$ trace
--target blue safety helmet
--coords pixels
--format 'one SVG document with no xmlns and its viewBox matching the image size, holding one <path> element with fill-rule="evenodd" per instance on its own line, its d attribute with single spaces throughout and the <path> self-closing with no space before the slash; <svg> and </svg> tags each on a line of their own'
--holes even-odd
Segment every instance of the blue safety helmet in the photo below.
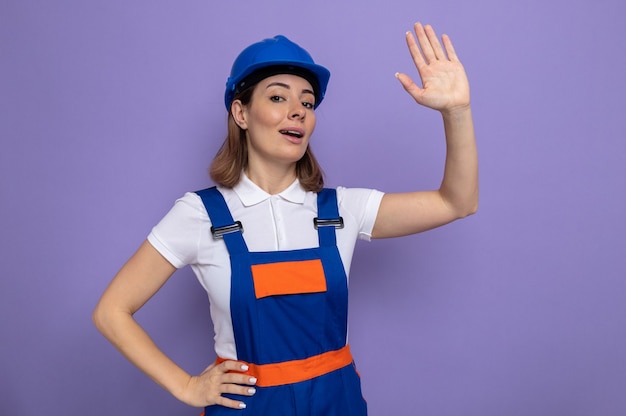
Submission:
<svg viewBox="0 0 626 416">
<path fill-rule="evenodd" d="M 249 46 L 241 52 L 234 62 L 226 84 L 225 105 L 229 111 L 234 95 L 238 92 L 270 76 L 285 73 L 301 76 L 311 83 L 316 97 L 315 108 L 320 104 L 324 97 L 330 76 L 330 72 L 322 66 L 316 64 L 308 52 L 282 35 L 278 35 L 273 38 L 264 40 Z"/>
</svg>

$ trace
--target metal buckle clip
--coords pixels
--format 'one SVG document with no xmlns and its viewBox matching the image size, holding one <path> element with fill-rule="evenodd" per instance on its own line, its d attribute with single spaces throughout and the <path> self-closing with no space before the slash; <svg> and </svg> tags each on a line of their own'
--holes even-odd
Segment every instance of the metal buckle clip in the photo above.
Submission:
<svg viewBox="0 0 626 416">
<path fill-rule="evenodd" d="M 239 231 L 241 230 L 243 233 L 243 227 L 240 221 L 237 221 L 233 224 L 220 227 L 211 227 L 210 229 L 212 234 L 215 239 L 222 238 L 223 235 Z"/>
<path fill-rule="evenodd" d="M 344 228 L 344 222 L 342 217 L 341 217 L 334 219 L 320 219 L 316 217 L 316 218 L 313 219 L 315 229 L 318 229 L 318 227 L 327 227 L 331 226 L 340 229 Z"/>
</svg>

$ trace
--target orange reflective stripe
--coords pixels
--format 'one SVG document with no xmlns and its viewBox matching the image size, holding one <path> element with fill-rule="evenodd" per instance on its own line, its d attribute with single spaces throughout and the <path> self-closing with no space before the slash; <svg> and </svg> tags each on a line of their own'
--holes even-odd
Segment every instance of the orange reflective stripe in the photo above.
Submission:
<svg viewBox="0 0 626 416">
<path fill-rule="evenodd" d="M 353 359 L 348 345 L 340 349 L 324 353 L 304 359 L 270 364 L 258 365 L 249 363 L 249 369 L 246 373 L 257 378 L 257 385 L 261 387 L 269 387 L 300 382 L 314 378 L 331 372 L 344 367 L 352 363 Z M 226 360 L 218 357 L 216 365 Z"/>
<path fill-rule="evenodd" d="M 266 264 L 257 264 L 251 266 L 254 283 L 256 298 L 258 299 L 269 296 L 293 294 L 326 292 L 326 281 L 322 264 L 320 259 L 310 260 L 272 263 Z"/>
</svg>

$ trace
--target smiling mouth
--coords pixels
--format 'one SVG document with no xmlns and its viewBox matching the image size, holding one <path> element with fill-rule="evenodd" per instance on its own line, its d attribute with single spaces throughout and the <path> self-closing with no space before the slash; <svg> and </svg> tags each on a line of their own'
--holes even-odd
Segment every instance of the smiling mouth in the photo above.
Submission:
<svg viewBox="0 0 626 416">
<path fill-rule="evenodd" d="M 305 135 L 302 132 L 293 130 L 281 130 L 280 133 L 286 135 L 297 138 L 301 138 Z"/>
</svg>

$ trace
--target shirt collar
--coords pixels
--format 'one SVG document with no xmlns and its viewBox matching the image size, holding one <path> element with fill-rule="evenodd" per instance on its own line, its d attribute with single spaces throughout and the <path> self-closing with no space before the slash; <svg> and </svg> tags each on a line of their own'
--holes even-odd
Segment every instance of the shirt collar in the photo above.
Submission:
<svg viewBox="0 0 626 416">
<path fill-rule="evenodd" d="M 233 189 L 245 207 L 255 205 L 268 199 L 272 196 L 259 187 L 246 176 L 245 173 L 242 172 L 241 179 Z M 283 199 L 289 202 L 303 204 L 306 196 L 306 191 L 301 186 L 297 177 L 292 184 L 278 195 Z"/>
</svg>

